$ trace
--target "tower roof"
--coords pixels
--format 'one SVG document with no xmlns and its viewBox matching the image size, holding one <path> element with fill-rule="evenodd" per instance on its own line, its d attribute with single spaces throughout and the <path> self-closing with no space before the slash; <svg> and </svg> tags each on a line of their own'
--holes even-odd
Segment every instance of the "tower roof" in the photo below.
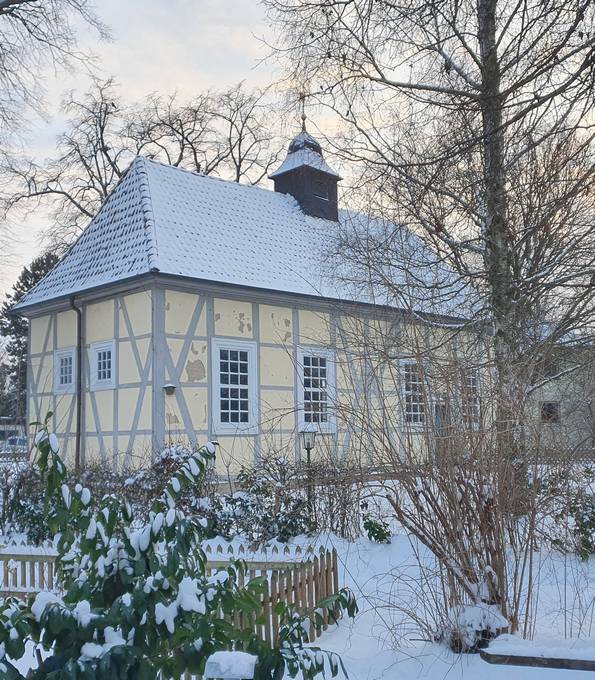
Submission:
<svg viewBox="0 0 595 680">
<path fill-rule="evenodd" d="M 313 168 L 341 180 L 341 176 L 329 166 L 324 159 L 322 149 L 319 143 L 314 137 L 303 129 L 289 144 L 287 155 L 284 161 L 278 169 L 270 174 L 268 178 L 273 179 L 287 172 L 304 166 Z"/>
</svg>

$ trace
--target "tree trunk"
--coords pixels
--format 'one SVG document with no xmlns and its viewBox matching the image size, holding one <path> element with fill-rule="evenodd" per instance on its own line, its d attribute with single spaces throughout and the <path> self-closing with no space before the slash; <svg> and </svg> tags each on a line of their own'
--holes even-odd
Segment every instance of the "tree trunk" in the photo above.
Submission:
<svg viewBox="0 0 595 680">
<path fill-rule="evenodd" d="M 498 401 L 496 414 L 499 439 L 503 452 L 513 447 L 513 432 L 518 421 L 518 410 L 515 406 L 514 389 L 514 349 L 515 305 L 510 257 L 511 245 L 507 215 L 506 172 L 504 161 L 504 134 L 502 125 L 504 100 L 500 90 L 501 75 L 496 40 L 497 0 L 478 0 L 478 35 L 482 68 L 482 87 L 481 106 L 483 133 L 485 204 L 484 226 L 486 245 L 485 260 L 494 325 L 494 347 L 497 376 L 497 397 Z"/>
</svg>

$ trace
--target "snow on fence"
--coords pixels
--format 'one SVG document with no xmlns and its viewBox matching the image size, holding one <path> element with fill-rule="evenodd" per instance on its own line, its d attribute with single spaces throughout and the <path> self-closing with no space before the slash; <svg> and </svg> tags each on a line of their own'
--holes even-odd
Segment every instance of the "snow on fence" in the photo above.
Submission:
<svg viewBox="0 0 595 680">
<path fill-rule="evenodd" d="M 257 577 L 264 577 L 266 584 L 261 600 L 262 606 L 260 620 L 239 613 L 234 622 L 237 626 L 254 628 L 260 639 L 272 645 L 277 640 L 281 621 L 275 610 L 277 603 L 281 601 L 303 610 L 313 609 L 321 599 L 338 592 L 339 586 L 337 554 L 335 549 L 320 548 L 318 552 L 310 548 L 277 548 L 267 551 L 265 559 L 253 559 L 265 555 L 251 552 L 243 546 L 217 544 L 205 547 L 207 558 L 206 570 L 208 575 L 228 566 L 231 559 L 243 559 L 246 568 L 244 573 L 239 575 L 239 583 L 242 587 L 247 581 Z M 14 596 L 21 597 L 44 590 L 50 590 L 58 586 L 54 553 L 49 551 L 42 553 L 8 552 L 0 550 L 0 597 Z M 329 616 L 325 613 L 321 626 L 310 624 L 309 639 L 313 642 L 329 625 Z"/>
</svg>

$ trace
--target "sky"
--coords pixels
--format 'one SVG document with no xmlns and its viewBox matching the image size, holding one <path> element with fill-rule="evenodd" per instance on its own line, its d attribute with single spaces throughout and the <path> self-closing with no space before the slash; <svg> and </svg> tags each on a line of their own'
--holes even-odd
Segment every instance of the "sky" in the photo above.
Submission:
<svg viewBox="0 0 595 680">
<path fill-rule="evenodd" d="M 262 63 L 270 50 L 262 40 L 272 38 L 260 0 L 126 0 L 102 0 L 96 3 L 99 16 L 111 29 L 114 41 L 102 44 L 86 30 L 81 35 L 82 47 L 96 54 L 99 75 L 114 76 L 121 86 L 121 93 L 125 99 L 134 100 L 153 92 L 162 93 L 178 92 L 183 97 L 211 88 L 224 89 L 244 80 L 249 86 L 267 85 L 282 75 L 277 65 L 271 60 Z M 47 96 L 48 121 L 34 120 L 27 141 L 27 150 L 39 161 L 54 153 L 56 137 L 64 126 L 59 104 L 64 91 L 73 89 L 84 91 L 88 83 L 88 75 L 81 73 L 48 73 L 45 77 Z M 45 225 L 46 215 L 37 213 L 30 216 L 25 223 L 12 224 L 14 246 L 0 272 L 0 295 L 10 289 L 23 266 L 29 263 L 41 250 L 40 234 Z"/>
</svg>

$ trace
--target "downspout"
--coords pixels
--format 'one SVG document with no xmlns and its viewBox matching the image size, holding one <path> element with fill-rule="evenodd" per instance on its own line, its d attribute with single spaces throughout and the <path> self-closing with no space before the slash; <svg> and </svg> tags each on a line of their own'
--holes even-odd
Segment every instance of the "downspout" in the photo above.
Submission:
<svg viewBox="0 0 595 680">
<path fill-rule="evenodd" d="M 76 363 L 76 423 L 75 446 L 75 473 L 80 472 L 81 454 L 82 420 L 82 380 L 84 367 L 83 364 L 83 340 L 82 313 L 80 308 L 76 306 L 74 295 L 70 299 L 71 308 L 75 311 L 77 316 Z"/>
</svg>

